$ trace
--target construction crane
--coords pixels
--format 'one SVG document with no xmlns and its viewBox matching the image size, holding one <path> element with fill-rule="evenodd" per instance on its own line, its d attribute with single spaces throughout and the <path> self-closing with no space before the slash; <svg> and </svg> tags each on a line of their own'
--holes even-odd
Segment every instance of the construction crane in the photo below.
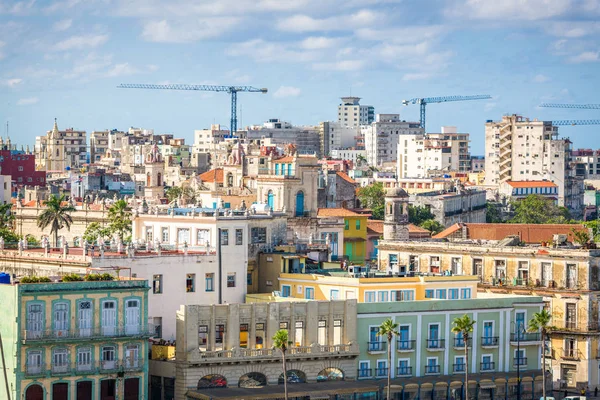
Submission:
<svg viewBox="0 0 600 400">
<path fill-rule="evenodd" d="M 173 90 L 186 90 L 201 91 L 224 92 L 231 94 L 231 106 L 230 129 L 230 134 L 233 135 L 237 130 L 237 92 L 252 92 L 267 93 L 268 89 L 266 88 L 257 88 L 249 86 L 228 86 L 206 85 L 173 84 L 167 84 L 163 85 L 157 84 L 120 84 L 117 88 L 138 89 L 150 89 Z"/>
<path fill-rule="evenodd" d="M 551 121 L 552 125 L 557 126 L 568 126 L 589 125 L 600 125 L 600 120 L 559 120 L 555 121 Z"/>
<path fill-rule="evenodd" d="M 402 104 L 406 106 L 410 104 L 420 104 L 420 124 L 421 128 L 425 129 L 426 111 L 426 105 L 429 103 L 440 103 L 458 101 L 476 100 L 487 99 L 491 99 L 491 95 L 473 95 L 469 96 L 451 96 L 437 97 L 419 98 L 415 98 L 408 100 L 403 100 Z"/>
<path fill-rule="evenodd" d="M 577 109 L 600 109 L 600 104 L 566 104 L 548 103 L 544 103 L 539 106 L 539 107 L 550 108 L 556 108 Z"/>
</svg>

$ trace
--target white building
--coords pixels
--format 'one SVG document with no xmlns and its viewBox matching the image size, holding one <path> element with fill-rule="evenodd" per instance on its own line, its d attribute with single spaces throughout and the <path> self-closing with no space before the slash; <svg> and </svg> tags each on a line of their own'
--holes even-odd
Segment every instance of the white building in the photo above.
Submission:
<svg viewBox="0 0 600 400">
<path fill-rule="evenodd" d="M 193 153 L 206 153 L 215 152 L 216 144 L 222 141 L 230 135 L 230 131 L 225 129 L 221 129 L 220 124 L 212 124 L 210 129 L 196 130 L 194 132 L 194 136 Z"/>
<path fill-rule="evenodd" d="M 0 193 L 1 197 L 0 200 L 0 204 L 6 204 L 10 202 L 11 200 L 11 176 L 9 175 L 0 175 Z"/>
<path fill-rule="evenodd" d="M 320 132 L 322 144 L 322 152 L 324 156 L 333 156 L 332 153 L 334 150 L 345 149 L 355 149 L 364 150 L 364 142 L 363 142 L 359 126 L 350 126 L 344 125 L 339 122 L 320 122 Z"/>
<path fill-rule="evenodd" d="M 547 180 L 558 184 L 558 204 L 576 212 L 582 210 L 583 200 L 583 179 L 576 178 L 572 172 L 569 162 L 572 156 L 571 142 L 567 139 L 558 139 L 558 127 L 552 125 L 552 121 L 544 121 L 532 120 L 516 115 L 503 116 L 501 121 L 488 121 L 485 126 L 486 140 L 485 169 L 485 185 L 490 186 L 497 186 L 506 181 L 534 181 Z"/>
<path fill-rule="evenodd" d="M 581 177 L 588 180 L 600 180 L 600 150 L 582 149 L 578 149 L 573 151 L 572 152 L 573 161 L 575 168 L 575 174 L 577 177 Z"/>
<path fill-rule="evenodd" d="M 441 171 L 449 171 L 468 172 L 471 164 L 469 149 L 469 133 L 458 133 L 456 127 L 441 127 L 441 133 L 413 134 L 398 136 L 397 176 L 407 178 L 421 178 L 430 176 L 430 171 L 435 171 L 437 175 Z"/>
<path fill-rule="evenodd" d="M 347 149 L 341 149 L 337 149 L 331 150 L 330 155 L 332 159 L 336 159 L 349 160 L 356 164 L 357 162 L 357 158 L 360 157 L 366 158 L 366 150 L 359 150 L 351 148 Z"/>
<path fill-rule="evenodd" d="M 269 139 L 271 144 L 277 145 L 294 144 L 298 152 L 302 154 L 315 154 L 320 158 L 322 154 L 320 128 L 317 126 L 295 126 L 288 122 L 277 119 L 270 119 L 261 126 L 253 126 L 248 128 L 244 135 L 248 140 Z"/>
<path fill-rule="evenodd" d="M 377 114 L 376 119 L 371 125 L 361 126 L 361 133 L 364 137 L 366 154 L 368 164 L 374 166 L 380 166 L 384 163 L 389 162 L 396 162 L 398 153 L 397 148 L 399 139 L 399 135 L 414 134 L 424 134 L 424 129 L 420 127 L 420 122 L 408 122 L 400 120 L 400 114 Z"/>
<path fill-rule="evenodd" d="M 349 126 L 370 125 L 374 120 L 374 107 L 366 105 L 359 105 L 360 99 L 359 97 L 341 97 L 342 102 L 338 107 L 338 124 L 345 126 Z"/>
</svg>

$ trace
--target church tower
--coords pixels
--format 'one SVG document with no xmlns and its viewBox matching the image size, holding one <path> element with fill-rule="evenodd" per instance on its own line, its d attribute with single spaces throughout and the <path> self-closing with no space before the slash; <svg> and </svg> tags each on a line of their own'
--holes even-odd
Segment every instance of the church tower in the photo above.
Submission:
<svg viewBox="0 0 600 400">
<path fill-rule="evenodd" d="M 409 240 L 408 223 L 409 225 L 408 214 L 408 194 L 401 188 L 389 188 L 385 194 L 385 212 L 383 232 L 383 239 L 393 241 L 405 241 Z"/>
<path fill-rule="evenodd" d="M 150 152 L 146 154 L 146 158 L 144 163 L 146 175 L 145 189 L 144 192 L 146 198 L 160 198 L 164 196 L 164 173 L 165 165 L 161 154 L 157 144 L 153 144 Z"/>
</svg>

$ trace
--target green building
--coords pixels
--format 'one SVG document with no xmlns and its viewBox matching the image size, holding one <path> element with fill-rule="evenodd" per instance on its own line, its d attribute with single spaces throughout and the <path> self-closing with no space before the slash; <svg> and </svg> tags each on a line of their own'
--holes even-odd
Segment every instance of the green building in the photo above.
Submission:
<svg viewBox="0 0 600 400">
<path fill-rule="evenodd" d="M 146 280 L 121 280 L 108 281 L 86 281 L 15 284 L 0 284 L 0 303 L 2 307 L 0 326 L 4 349 L 11 399 L 28 400 L 109 400 L 120 399 L 129 400 L 148 399 L 148 339 L 151 335 L 151 329 L 147 326 L 149 285 Z M 0 399 L 8 398 L 3 384 L 0 390 Z"/>
</svg>

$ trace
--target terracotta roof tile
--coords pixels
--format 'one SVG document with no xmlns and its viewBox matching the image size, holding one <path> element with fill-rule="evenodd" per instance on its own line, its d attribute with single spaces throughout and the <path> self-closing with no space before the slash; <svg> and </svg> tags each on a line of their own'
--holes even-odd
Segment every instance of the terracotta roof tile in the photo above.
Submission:
<svg viewBox="0 0 600 400">
<path fill-rule="evenodd" d="M 506 183 L 514 188 L 526 188 L 547 187 L 556 187 L 558 186 L 554 183 L 549 181 L 506 181 Z"/>
<path fill-rule="evenodd" d="M 294 157 L 290 156 L 287 156 L 283 157 L 274 161 L 276 163 L 290 163 L 294 161 Z"/>
<path fill-rule="evenodd" d="M 346 173 L 340 171 L 335 173 L 341 178 L 347 182 L 352 184 L 356 184 L 357 182 L 348 176 Z"/>
<path fill-rule="evenodd" d="M 367 233 L 379 234 L 383 234 L 383 221 L 377 220 L 368 220 L 367 223 Z"/>
<path fill-rule="evenodd" d="M 456 223 L 435 235 L 431 238 L 438 239 L 440 239 L 449 237 L 450 236 L 461 229 L 461 225 L 458 223 Z"/>
<path fill-rule="evenodd" d="M 200 180 L 207 183 L 216 181 L 218 183 L 223 183 L 223 170 L 222 168 L 218 168 L 206 172 L 200 175 L 199 176 Z"/>
<path fill-rule="evenodd" d="M 408 225 L 409 233 L 430 233 L 430 231 L 421 227 L 418 226 L 411 223 L 411 224 Z"/>
<path fill-rule="evenodd" d="M 317 215 L 319 217 L 351 217 L 362 216 L 366 217 L 369 215 L 362 215 L 348 209 L 342 208 L 319 208 Z"/>
</svg>

